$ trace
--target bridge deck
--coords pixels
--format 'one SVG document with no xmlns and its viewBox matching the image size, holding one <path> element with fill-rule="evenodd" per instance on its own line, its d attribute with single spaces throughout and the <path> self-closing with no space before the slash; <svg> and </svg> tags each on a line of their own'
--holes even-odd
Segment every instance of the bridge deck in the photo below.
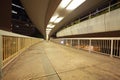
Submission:
<svg viewBox="0 0 120 80">
<path fill-rule="evenodd" d="M 33 46 L 24 52 L 17 60 L 5 76 L 3 80 L 120 80 L 120 59 L 110 57 L 93 53 L 89 53 L 85 51 L 80 50 L 76 50 L 71 48 L 60 45 L 50 42 L 48 42 L 44 41 L 40 43 Z"/>
</svg>

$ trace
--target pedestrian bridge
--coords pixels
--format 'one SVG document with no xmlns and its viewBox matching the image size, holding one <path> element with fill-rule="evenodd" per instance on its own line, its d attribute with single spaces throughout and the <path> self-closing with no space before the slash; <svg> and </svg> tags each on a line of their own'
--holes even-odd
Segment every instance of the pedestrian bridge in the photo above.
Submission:
<svg viewBox="0 0 120 80">
<path fill-rule="evenodd" d="M 1 78 L 4 80 L 89 80 L 119 80 L 120 78 L 120 51 L 120 38 L 77 38 L 71 39 L 73 38 L 51 39 L 50 41 L 46 41 L 41 39 L 24 36 L 20 36 L 20 34 L 18 38 L 18 35 L 10 36 L 8 36 L 12 34 L 8 34 L 4 35 L 1 35 L 1 49 L 1 53 L 0 57 L 1 65 Z"/>
</svg>

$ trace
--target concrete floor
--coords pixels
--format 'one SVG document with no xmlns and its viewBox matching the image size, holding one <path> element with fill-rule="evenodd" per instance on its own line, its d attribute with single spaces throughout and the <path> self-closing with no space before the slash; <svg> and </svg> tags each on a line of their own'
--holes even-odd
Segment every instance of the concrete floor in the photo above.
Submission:
<svg viewBox="0 0 120 80">
<path fill-rule="evenodd" d="M 57 44 L 50 42 L 46 42 L 44 41 L 40 43 L 33 46 L 23 53 L 14 64 L 8 72 L 4 77 L 3 80 L 120 80 L 120 59 L 113 58 L 103 55 L 101 55 L 93 53 L 89 53 L 85 51 L 78 50 L 67 47 Z"/>
</svg>

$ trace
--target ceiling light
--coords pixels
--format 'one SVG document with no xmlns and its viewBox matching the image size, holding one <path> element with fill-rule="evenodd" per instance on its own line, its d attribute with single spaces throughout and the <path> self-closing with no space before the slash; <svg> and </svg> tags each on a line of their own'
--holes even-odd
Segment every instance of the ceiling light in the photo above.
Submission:
<svg viewBox="0 0 120 80">
<path fill-rule="evenodd" d="M 13 3 L 12 2 L 12 6 L 14 6 L 18 8 L 24 9 L 24 8 L 20 6 Z"/>
<path fill-rule="evenodd" d="M 47 28 L 51 27 L 52 24 L 48 24 L 47 27 Z"/>
<path fill-rule="evenodd" d="M 61 8 L 65 8 L 71 1 L 72 0 L 62 0 L 60 4 L 60 6 Z"/>
<path fill-rule="evenodd" d="M 54 22 L 58 16 L 59 15 L 57 15 L 53 16 L 50 20 L 50 22 Z"/>
<path fill-rule="evenodd" d="M 48 29 L 47 27 L 46 31 L 49 31 L 53 29 Z"/>
<path fill-rule="evenodd" d="M 73 10 L 82 4 L 82 3 L 86 1 L 87 0 L 72 0 L 72 1 L 68 6 L 66 9 L 69 10 Z"/>
<path fill-rule="evenodd" d="M 54 28 L 55 26 L 56 25 L 49 24 L 48 23 L 47 28 Z"/>
<path fill-rule="evenodd" d="M 58 23 L 65 17 L 60 17 L 58 18 L 54 21 L 54 23 Z"/>
<path fill-rule="evenodd" d="M 54 25 L 53 25 L 49 28 L 54 28 L 56 26 Z"/>
<path fill-rule="evenodd" d="M 17 14 L 17 12 L 13 10 L 12 11 L 13 14 Z"/>
</svg>

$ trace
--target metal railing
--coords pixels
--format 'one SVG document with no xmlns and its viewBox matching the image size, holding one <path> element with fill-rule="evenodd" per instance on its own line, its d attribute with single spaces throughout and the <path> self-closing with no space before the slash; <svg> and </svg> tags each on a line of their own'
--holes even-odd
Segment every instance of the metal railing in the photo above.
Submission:
<svg viewBox="0 0 120 80">
<path fill-rule="evenodd" d="M 51 39 L 52 42 L 53 40 L 53 42 L 61 44 L 66 46 L 73 47 L 73 48 L 85 50 L 89 52 L 89 53 L 94 52 L 102 54 L 109 55 L 111 56 L 120 58 L 120 38 L 61 38 L 57 39 Z"/>
<path fill-rule="evenodd" d="M 42 39 L 35 38 L 27 36 L 19 35 L 20 34 L 15 34 L 13 33 L 0 30 L 0 80 L 1 80 L 3 75 L 5 74 L 4 69 L 6 69 L 6 68 L 11 62 L 17 58 L 17 55 L 18 57 L 21 53 L 34 44 L 40 42 Z"/>
<path fill-rule="evenodd" d="M 103 14 L 110 12 L 119 8 L 120 8 L 120 1 L 114 4 L 110 5 L 109 6 L 99 10 L 96 10 L 95 12 L 88 14 L 88 15 L 81 18 L 69 24 L 61 29 L 61 30 L 66 28 L 69 27 L 70 27 L 81 22 L 88 20 L 92 18 L 94 18 Z"/>
</svg>

